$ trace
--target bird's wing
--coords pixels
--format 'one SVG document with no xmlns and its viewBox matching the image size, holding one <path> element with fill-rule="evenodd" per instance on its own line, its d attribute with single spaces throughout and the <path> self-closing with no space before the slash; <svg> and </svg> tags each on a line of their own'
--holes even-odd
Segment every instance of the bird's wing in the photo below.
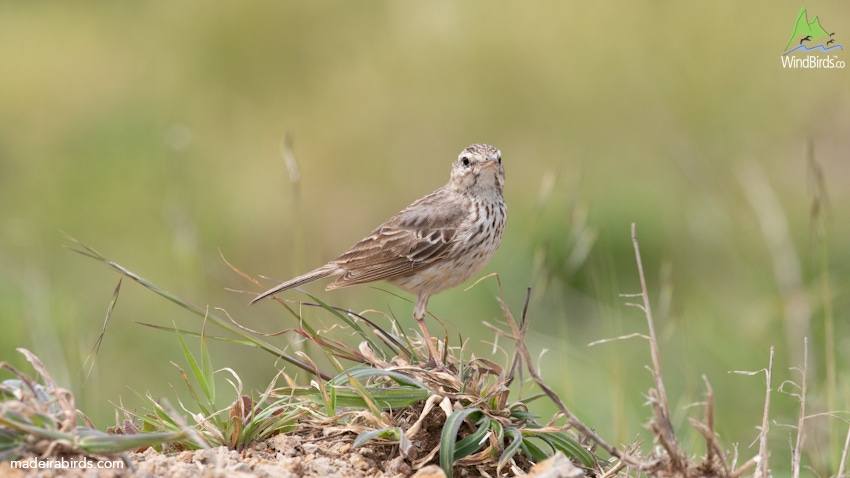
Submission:
<svg viewBox="0 0 850 478">
<path fill-rule="evenodd" d="M 347 271 L 327 288 L 332 289 L 402 276 L 428 266 L 444 257 L 455 246 L 455 237 L 466 212 L 460 203 L 447 203 L 438 191 L 421 199 L 391 218 L 368 236 L 332 262 Z"/>
</svg>

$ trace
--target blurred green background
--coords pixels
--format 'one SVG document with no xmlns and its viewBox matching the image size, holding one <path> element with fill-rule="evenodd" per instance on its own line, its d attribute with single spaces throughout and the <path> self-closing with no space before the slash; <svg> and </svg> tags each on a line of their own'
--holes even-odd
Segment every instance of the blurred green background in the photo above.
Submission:
<svg viewBox="0 0 850 478">
<path fill-rule="evenodd" d="M 646 330 L 645 319 L 618 294 L 640 292 L 628 226 L 636 222 L 661 345 L 666 383 L 676 425 L 696 453 L 703 452 L 686 419 L 703 411 L 689 406 L 704 399 L 703 373 L 716 393 L 717 429 L 723 443 L 751 457 L 764 402 L 764 379 L 728 373 L 766 368 L 770 345 L 775 345 L 774 389 L 785 380 L 799 380 L 803 334 L 810 338 L 810 413 L 848 409 L 850 226 L 850 70 L 784 70 L 779 61 L 801 5 L 788 2 L 551 2 L 504 4 L 490 2 L 3 2 L 0 13 L 0 359 L 25 368 L 16 346 L 34 351 L 101 428 L 112 424 L 119 397 L 132 409 L 140 403 L 128 388 L 168 397 L 184 386 L 169 361 L 184 364 L 175 336 L 134 324 L 140 321 L 198 329 L 199 320 L 135 284 L 126 281 L 91 376 L 84 387 L 83 362 L 97 339 L 118 276 L 101 265 L 65 250 L 67 232 L 128 268 L 196 303 L 224 308 L 244 325 L 271 332 L 295 325 L 273 302 L 248 308 L 249 295 L 225 289 L 257 290 L 226 267 L 219 254 L 247 273 L 285 279 L 326 262 L 413 200 L 444 184 L 458 152 L 472 142 L 491 142 L 503 152 L 509 219 L 502 247 L 484 273 L 499 272 L 509 307 L 519 315 L 527 286 L 533 287 L 531 349 L 548 349 L 540 368 L 581 418 L 615 444 L 652 439 L 642 425 L 650 416 L 644 396 L 651 383 L 648 347 L 640 338 L 587 348 L 588 342 Z M 493 336 L 480 323 L 499 321 L 498 287 L 492 278 L 469 291 L 452 290 L 433 298 L 429 308 L 485 355 Z M 324 293 L 323 283 L 306 287 L 337 306 L 393 312 L 412 328 L 411 304 L 369 286 Z M 263 388 L 280 365 L 264 353 L 218 344 L 214 364 L 236 369 L 250 389 Z M 808 464 L 834 473 L 847 424 L 828 418 L 810 419 Z M 788 441 L 798 408 L 793 395 L 773 394 L 773 467 L 788 469 Z M 805 5 L 840 42 L 850 46 L 850 3 L 824 1 Z M 292 184 L 280 152 L 285 133 L 291 132 L 302 178 Z M 835 353 L 837 380 L 828 381 L 826 356 Z M 826 337 L 823 324 L 831 309 L 835 333 Z M 823 173 L 823 185 L 813 180 L 811 157 Z"/>
</svg>

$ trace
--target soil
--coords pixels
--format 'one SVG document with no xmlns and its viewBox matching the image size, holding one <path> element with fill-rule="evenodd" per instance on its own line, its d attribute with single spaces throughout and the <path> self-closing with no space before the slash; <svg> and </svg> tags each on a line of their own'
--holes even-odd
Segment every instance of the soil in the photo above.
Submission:
<svg viewBox="0 0 850 478">
<path fill-rule="evenodd" d="M 436 465 L 425 466 L 415 473 L 408 460 L 401 458 L 392 446 L 361 447 L 353 450 L 350 441 L 331 438 L 312 440 L 298 436 L 278 435 L 239 452 L 222 447 L 165 454 L 149 448 L 142 452 L 126 454 L 127 464 L 123 469 L 97 469 L 97 458 L 88 458 L 89 468 L 24 470 L 12 468 L 9 461 L 0 462 L 0 476 L 11 478 L 50 477 L 54 476 L 96 478 L 141 477 L 145 478 L 164 477 L 188 478 L 193 477 L 229 477 L 241 478 L 270 477 L 293 478 L 297 477 L 390 478 L 445 478 L 445 473 Z M 561 454 L 555 456 L 564 463 L 549 460 L 540 464 L 540 474 L 533 472 L 526 476 L 549 477 L 570 477 L 583 475 Z M 454 477 L 486 476 L 474 466 L 455 467 Z M 78 462 L 83 458 L 78 456 L 65 458 Z M 556 473 L 552 473 L 552 466 L 557 467 Z"/>
<path fill-rule="evenodd" d="M 350 443 L 337 440 L 329 447 L 320 442 L 310 442 L 298 436 L 278 435 L 239 452 L 222 447 L 203 450 L 184 451 L 174 454 L 162 454 L 150 448 L 140 453 L 130 453 L 126 454 L 129 465 L 122 470 L 89 469 L 37 470 L 26 470 L 12 469 L 10 462 L 0 463 L 0 477 L 45 477 L 60 476 L 98 478 L 134 476 L 139 477 L 219 477 L 342 477 L 398 478 L 410 476 L 413 472 L 409 465 L 399 457 L 388 460 L 373 448 L 365 446 L 352 451 Z"/>
</svg>

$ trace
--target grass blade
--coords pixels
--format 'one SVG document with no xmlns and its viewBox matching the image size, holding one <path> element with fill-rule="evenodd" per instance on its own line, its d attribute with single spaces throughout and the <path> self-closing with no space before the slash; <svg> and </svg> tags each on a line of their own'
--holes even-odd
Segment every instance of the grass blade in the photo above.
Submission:
<svg viewBox="0 0 850 478">
<path fill-rule="evenodd" d="M 499 459 L 497 466 L 497 475 L 500 475 L 502 467 L 520 450 L 523 443 L 523 438 L 521 432 L 514 428 L 509 428 L 505 430 L 505 436 L 511 438 L 510 444 L 508 443 Z"/>
<path fill-rule="evenodd" d="M 281 349 L 250 334 L 232 327 L 229 322 L 214 314 L 210 313 L 191 302 L 158 286 L 152 282 L 138 275 L 104 256 L 100 253 L 69 235 L 65 237 L 79 247 L 67 247 L 72 251 L 100 262 L 126 277 L 131 279 L 151 291 L 172 302 L 195 315 L 210 321 L 235 335 L 244 339 L 258 347 L 312 374 L 316 374 L 325 380 L 329 380 L 331 376 L 309 366 L 309 365 Z"/>
<path fill-rule="evenodd" d="M 468 408 L 455 411 L 447 418 L 442 430 L 440 445 L 440 466 L 446 474 L 447 478 L 452 478 L 453 465 L 455 461 L 456 443 L 457 433 L 467 417 L 476 413 L 482 413 L 478 408 Z"/>
<path fill-rule="evenodd" d="M 211 409 L 214 408 L 214 388 L 209 384 L 211 377 L 206 376 L 204 372 L 191 352 L 182 337 L 178 331 L 177 336 L 184 355 L 197 382 L 200 386 Z"/>
</svg>

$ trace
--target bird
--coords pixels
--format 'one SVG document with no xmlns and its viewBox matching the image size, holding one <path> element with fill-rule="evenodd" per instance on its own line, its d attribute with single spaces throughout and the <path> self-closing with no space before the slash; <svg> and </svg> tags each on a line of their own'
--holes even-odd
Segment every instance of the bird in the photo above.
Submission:
<svg viewBox="0 0 850 478">
<path fill-rule="evenodd" d="M 810 36 L 806 36 L 800 40 L 800 42 L 801 46 L 803 42 L 806 41 L 810 41 L 811 39 L 811 37 Z"/>
<path fill-rule="evenodd" d="M 830 39 L 830 40 L 826 42 L 826 45 L 828 45 L 832 43 L 834 43 L 834 39 Z"/>
<path fill-rule="evenodd" d="M 416 297 L 413 316 L 422 333 L 429 355 L 429 364 L 439 364 L 439 357 L 430 336 L 425 319 L 429 299 L 435 294 L 455 287 L 475 276 L 489 261 L 500 245 L 507 218 L 507 208 L 503 195 L 505 176 L 500 150 L 489 144 L 477 143 L 464 148 L 452 164 L 450 178 L 447 184 L 417 200 L 376 228 L 368 235 L 341 255 L 322 266 L 278 285 L 256 296 L 251 303 L 329 276 L 339 276 L 325 288 L 329 290 L 383 280 Z"/>
</svg>

